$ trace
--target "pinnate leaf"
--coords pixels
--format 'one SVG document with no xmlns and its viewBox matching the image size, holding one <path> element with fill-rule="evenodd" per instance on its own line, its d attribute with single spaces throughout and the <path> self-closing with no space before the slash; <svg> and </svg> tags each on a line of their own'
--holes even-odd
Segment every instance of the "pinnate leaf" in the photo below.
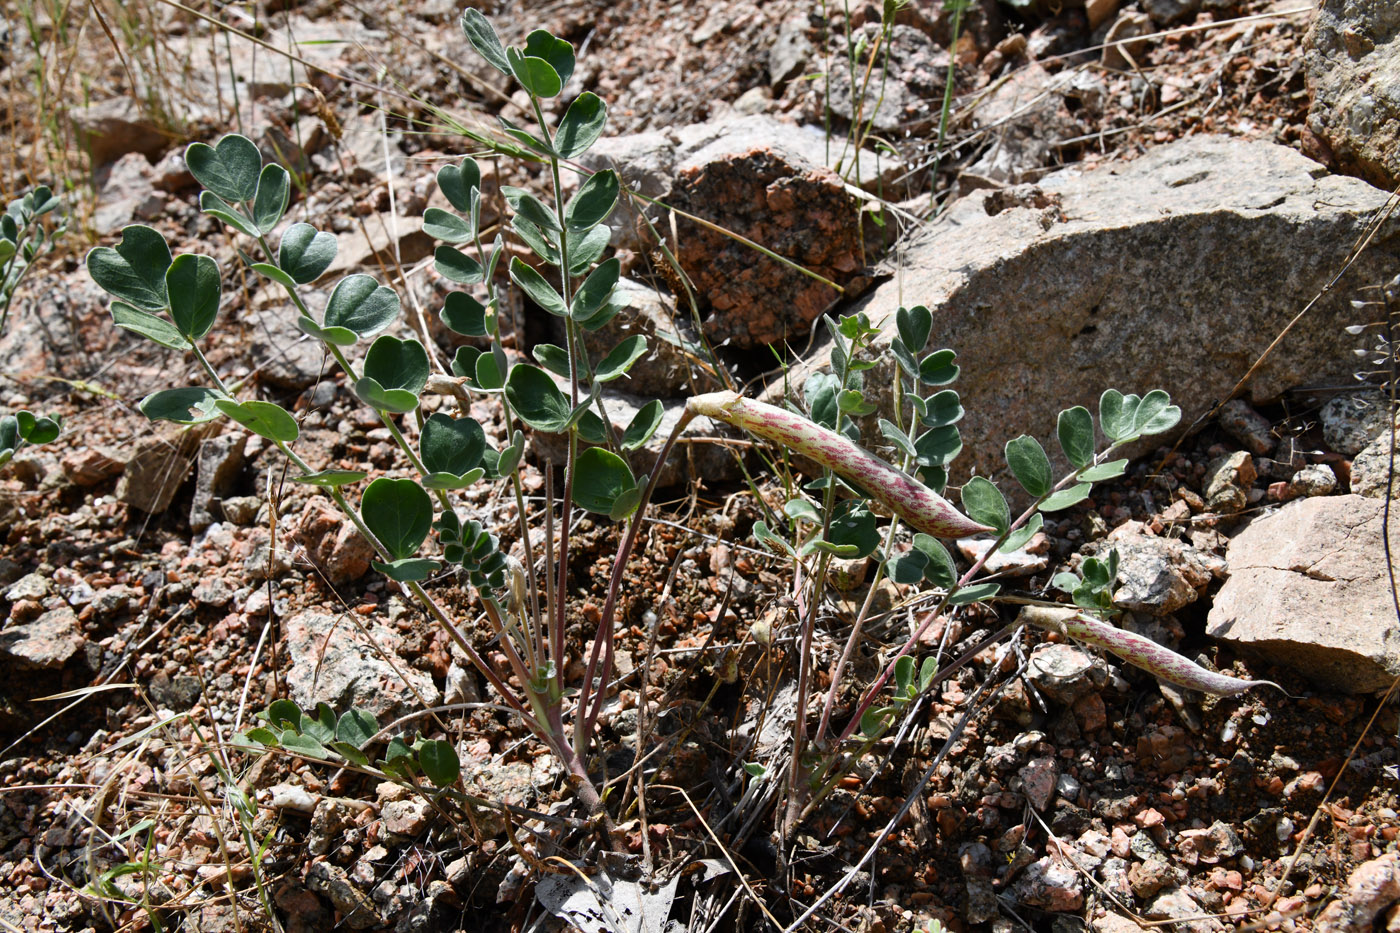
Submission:
<svg viewBox="0 0 1400 933">
<path fill-rule="evenodd" d="M 896 323 L 899 336 L 905 347 L 912 354 L 920 353 L 927 343 L 931 333 L 932 315 L 928 308 L 922 305 L 911 308 L 900 307 L 896 313 Z"/>
<path fill-rule="evenodd" d="M 113 301 L 110 308 L 111 317 L 116 326 L 147 338 L 160 345 L 170 349 L 183 351 L 191 348 L 191 344 L 169 320 L 131 306 L 121 301 Z"/>
<path fill-rule="evenodd" d="M 536 97 L 547 99 L 557 96 L 563 87 L 560 76 L 553 66 L 545 59 L 528 55 L 515 48 L 506 48 L 506 59 L 512 73 L 528 93 Z"/>
<path fill-rule="evenodd" d="M 636 450 L 641 448 L 655 433 L 662 423 L 664 412 L 663 402 L 653 399 L 639 409 L 624 431 L 621 445 L 624 450 Z"/>
<path fill-rule="evenodd" d="M 168 421 L 179 424 L 197 424 L 207 422 L 219 417 L 221 413 L 215 404 L 224 397 L 213 390 L 205 387 L 184 387 L 157 391 L 143 399 L 139 406 L 148 419 L 155 421 Z"/>
<path fill-rule="evenodd" d="M 468 7 L 460 16 L 460 25 L 466 37 L 475 50 L 491 65 L 508 77 L 511 73 L 505 49 L 492 25 L 478 9 Z"/>
<path fill-rule="evenodd" d="M 560 317 L 565 316 L 567 310 L 563 299 L 548 281 L 536 270 L 516 257 L 512 257 L 509 269 L 510 279 L 520 287 L 531 300 L 548 312 Z"/>
<path fill-rule="evenodd" d="M 298 422 L 284 409 L 275 403 L 257 400 L 241 402 L 225 398 L 220 398 L 213 403 L 219 410 L 254 433 L 271 440 L 289 443 L 295 440 L 299 434 Z"/>
<path fill-rule="evenodd" d="M 1041 512 L 1053 512 L 1068 508 L 1081 502 L 1089 496 L 1093 485 L 1089 483 L 1079 483 L 1074 486 L 1057 491 L 1047 498 L 1040 506 Z"/>
<path fill-rule="evenodd" d="M 536 29 L 528 35 L 523 52 L 525 56 L 539 58 L 549 63 L 562 83 L 567 83 L 575 68 L 575 56 L 572 45 L 565 40 L 557 38 L 544 29 Z"/>
<path fill-rule="evenodd" d="M 961 500 L 967 515 L 975 521 L 993 528 L 999 535 L 1005 533 L 1010 523 L 1009 508 L 1005 499 L 995 485 L 984 477 L 973 477 L 963 485 L 961 492 Z"/>
<path fill-rule="evenodd" d="M 271 231 L 280 221 L 288 206 L 290 194 L 290 175 L 281 165 L 270 164 L 262 169 L 258 181 L 252 214 L 254 223 L 263 232 Z"/>
<path fill-rule="evenodd" d="M 596 369 L 594 379 L 595 383 L 605 383 L 623 377 L 638 359 L 646 354 L 648 347 L 646 336 L 632 335 L 624 339 L 605 356 Z"/>
<path fill-rule="evenodd" d="M 437 173 L 438 185 L 443 194 L 457 211 L 467 214 L 471 209 L 470 192 L 472 188 L 480 189 L 481 177 L 479 164 L 469 156 L 456 165 L 448 164 L 440 168 Z"/>
<path fill-rule="evenodd" d="M 505 384 L 505 394 L 512 407 L 524 422 L 531 427 L 549 433 L 556 433 L 563 430 L 569 423 L 571 413 L 568 399 L 544 370 L 527 364 L 519 364 L 511 368 Z"/>
<path fill-rule="evenodd" d="M 620 190 L 620 181 L 615 171 L 610 169 L 596 172 L 585 182 L 567 204 L 565 210 L 565 223 L 570 231 L 586 231 L 605 220 L 611 213 L 616 204 Z"/>
</svg>

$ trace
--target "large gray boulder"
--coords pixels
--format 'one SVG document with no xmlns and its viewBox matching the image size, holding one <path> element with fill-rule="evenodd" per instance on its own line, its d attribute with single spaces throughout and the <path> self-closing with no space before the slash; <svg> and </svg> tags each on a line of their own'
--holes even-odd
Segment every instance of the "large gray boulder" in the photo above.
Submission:
<svg viewBox="0 0 1400 933">
<path fill-rule="evenodd" d="M 1307 85 L 1312 98 L 1308 120 L 1309 128 L 1326 142 L 1343 170 L 1354 173 L 1390 190 L 1400 181 L 1400 5 L 1393 0 L 1324 0 L 1304 42 Z"/>
<path fill-rule="evenodd" d="M 1400 672 L 1400 632 L 1385 564 L 1382 534 L 1383 501 L 1356 495 L 1300 499 L 1256 520 L 1230 541 L 1227 553 L 1230 577 L 1216 596 L 1206 624 L 1209 635 L 1278 664 L 1293 668 L 1318 684 L 1349 693 L 1363 693 L 1386 689 Z M 1400 547 L 1400 529 L 1390 528 L 1391 547 Z"/>
<path fill-rule="evenodd" d="M 1291 320 L 1342 267 L 1346 254 L 1387 199 L 1384 193 L 1354 178 L 1333 176 L 1295 151 L 1274 144 L 1197 136 L 1156 150 L 1136 161 L 1083 174 L 1067 171 L 1047 177 L 1040 185 L 975 193 L 961 200 L 897 255 L 903 270 L 847 311 L 862 311 L 885 329 L 876 346 L 887 345 L 899 305 L 925 303 L 934 313 L 934 343 L 959 350 L 962 375 L 956 385 L 968 414 L 960 426 L 966 445 L 953 477 L 1004 472 L 1002 444 L 1023 432 L 1039 437 L 1059 460 L 1053 436 L 1059 410 L 1079 403 L 1096 412 L 1098 396 L 1109 386 L 1129 393 L 1164 387 L 1182 407 L 1186 426 L 1225 395 Z M 1345 298 L 1400 265 L 1400 225 L 1391 220 L 1336 288 L 1304 316 L 1255 373 L 1245 392 L 1256 404 L 1275 398 L 1292 385 L 1350 376 L 1352 339 L 1342 328 L 1353 320 Z M 830 351 L 825 335 L 815 352 L 787 373 L 786 385 L 799 388 L 809 373 L 829 367 Z M 887 412 L 893 365 L 887 356 L 867 377 L 867 395 Z M 867 440 L 880 443 L 873 415 L 865 426 Z M 773 386 L 766 397 L 781 396 L 782 386 Z"/>
</svg>

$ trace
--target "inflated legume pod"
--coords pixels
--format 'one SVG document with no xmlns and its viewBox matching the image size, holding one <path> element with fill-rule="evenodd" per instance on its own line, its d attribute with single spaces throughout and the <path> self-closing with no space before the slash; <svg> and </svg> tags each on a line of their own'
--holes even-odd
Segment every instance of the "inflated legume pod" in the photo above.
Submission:
<svg viewBox="0 0 1400 933">
<path fill-rule="evenodd" d="M 941 538 L 957 538 L 994 530 L 963 515 L 948 501 L 908 474 L 865 450 L 850 440 L 791 411 L 725 391 L 694 396 L 686 404 L 690 412 L 726 422 L 757 436 L 784 445 L 794 452 L 827 467 L 842 477 L 860 486 L 916 530 Z"/>
<path fill-rule="evenodd" d="M 1027 606 L 1020 612 L 1019 621 L 1053 631 L 1110 652 L 1129 663 L 1175 685 L 1214 695 L 1234 696 L 1258 686 L 1271 686 L 1281 690 L 1277 683 L 1261 680 L 1246 680 L 1211 671 L 1143 636 L 1088 617 L 1074 609 Z"/>
</svg>

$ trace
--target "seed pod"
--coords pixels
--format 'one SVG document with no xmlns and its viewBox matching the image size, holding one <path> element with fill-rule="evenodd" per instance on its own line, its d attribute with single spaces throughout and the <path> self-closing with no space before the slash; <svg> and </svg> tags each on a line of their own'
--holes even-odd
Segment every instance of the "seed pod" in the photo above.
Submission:
<svg viewBox="0 0 1400 933">
<path fill-rule="evenodd" d="M 940 538 L 958 538 L 994 530 L 963 515 L 950 503 L 913 477 L 860 447 L 848 439 L 797 414 L 775 406 L 745 398 L 733 392 L 725 391 L 692 397 L 686 404 L 690 412 L 723 421 L 763 438 L 776 442 L 832 470 L 843 478 L 860 486 L 915 529 Z"/>
<path fill-rule="evenodd" d="M 1276 683 L 1262 680 L 1245 680 L 1209 670 L 1143 636 L 1088 617 L 1074 609 L 1027 606 L 1020 613 L 1018 621 L 1051 630 L 1110 652 L 1129 663 L 1175 685 L 1213 695 L 1234 696 L 1254 687 L 1267 685 L 1282 690 Z"/>
</svg>

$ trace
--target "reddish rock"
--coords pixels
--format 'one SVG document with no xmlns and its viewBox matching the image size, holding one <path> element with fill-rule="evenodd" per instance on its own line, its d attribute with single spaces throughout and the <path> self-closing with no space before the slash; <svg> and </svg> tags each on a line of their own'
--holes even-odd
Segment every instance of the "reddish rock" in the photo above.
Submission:
<svg viewBox="0 0 1400 933">
<path fill-rule="evenodd" d="M 704 148 L 680 166 L 671 204 L 750 240 L 854 292 L 865 261 L 860 247 L 858 206 L 834 172 L 781 149 L 766 147 L 735 151 L 721 145 Z M 713 229 L 681 220 L 678 259 L 693 281 L 709 313 L 706 328 L 711 339 L 749 349 L 808 334 L 814 320 L 840 296 L 836 290 Z"/>
<path fill-rule="evenodd" d="M 65 607 L 47 612 L 31 622 L 17 625 L 12 624 L 0 631 L 0 660 L 8 661 L 17 669 L 61 669 L 85 644 L 77 617 L 72 610 Z"/>
<path fill-rule="evenodd" d="M 357 579 L 366 573 L 374 556 L 373 550 L 344 515 L 323 498 L 317 497 L 308 502 L 301 516 L 294 534 L 294 540 L 305 549 L 316 568 L 334 584 L 344 584 Z"/>
<path fill-rule="evenodd" d="M 72 484 L 82 487 L 94 486 L 112 477 L 120 474 L 125 467 L 125 463 L 110 451 L 95 447 L 83 447 L 67 453 L 61 460 L 61 467 L 65 476 Z"/>
<path fill-rule="evenodd" d="M 431 809 L 426 801 L 416 798 L 391 801 L 385 803 L 381 813 L 385 828 L 391 833 L 407 836 L 416 836 L 428 827 L 430 819 Z"/>
<path fill-rule="evenodd" d="M 1044 810 L 1049 804 L 1055 792 L 1058 775 L 1057 763 L 1054 758 L 1043 757 L 1030 760 L 1019 772 L 1022 783 L 1022 789 L 1031 805 L 1038 810 Z"/>
</svg>

